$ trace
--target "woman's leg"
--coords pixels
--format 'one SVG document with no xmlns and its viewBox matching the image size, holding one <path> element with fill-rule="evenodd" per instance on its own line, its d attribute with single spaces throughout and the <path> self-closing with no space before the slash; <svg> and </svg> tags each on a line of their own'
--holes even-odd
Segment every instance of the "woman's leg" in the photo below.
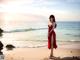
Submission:
<svg viewBox="0 0 80 60">
<path fill-rule="evenodd" d="M 53 58 L 53 36 L 51 36 L 51 51 L 50 58 Z"/>
</svg>

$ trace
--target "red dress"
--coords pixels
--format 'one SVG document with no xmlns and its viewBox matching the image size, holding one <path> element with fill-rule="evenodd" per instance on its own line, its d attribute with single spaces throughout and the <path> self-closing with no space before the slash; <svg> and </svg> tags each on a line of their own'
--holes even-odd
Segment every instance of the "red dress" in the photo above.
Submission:
<svg viewBox="0 0 80 60">
<path fill-rule="evenodd" d="M 57 48 L 57 44 L 56 44 L 56 34 L 55 31 L 51 29 L 54 27 L 52 25 L 50 26 L 48 25 L 48 48 L 51 49 L 51 41 L 53 36 L 53 48 L 55 48 L 56 49 Z M 51 30 L 52 30 L 52 31 Z M 51 32 L 50 32 L 51 31 Z"/>
</svg>

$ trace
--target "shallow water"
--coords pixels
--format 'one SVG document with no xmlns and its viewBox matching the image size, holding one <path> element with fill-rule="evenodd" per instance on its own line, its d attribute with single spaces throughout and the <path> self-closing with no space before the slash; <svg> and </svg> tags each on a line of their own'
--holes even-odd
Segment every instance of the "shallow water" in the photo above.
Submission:
<svg viewBox="0 0 80 60">
<path fill-rule="evenodd" d="M 41 23 L 33 24 L 35 23 L 31 24 L 26 22 L 26 24 L 24 21 L 24 25 L 19 26 L 21 25 L 18 26 L 17 24 L 16 26 L 14 25 L 9 26 L 9 30 L 8 27 L 3 26 L 3 30 L 5 27 L 5 30 L 2 37 L 0 39 L 4 44 L 4 45 L 8 44 L 12 44 L 18 47 L 40 47 L 47 46 L 47 41 L 48 27 L 46 23 Z M 70 41 L 68 42 L 73 41 L 80 41 L 80 22 L 78 21 L 76 22 L 57 22 L 57 29 L 55 29 L 55 30 L 57 37 L 57 41 L 59 45 L 59 42 L 64 41 Z"/>
</svg>

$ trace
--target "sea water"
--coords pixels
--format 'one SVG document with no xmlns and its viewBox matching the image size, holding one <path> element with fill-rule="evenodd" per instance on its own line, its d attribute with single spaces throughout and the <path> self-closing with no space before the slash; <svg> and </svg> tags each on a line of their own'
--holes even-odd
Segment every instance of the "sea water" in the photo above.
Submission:
<svg viewBox="0 0 80 60">
<path fill-rule="evenodd" d="M 3 28 L 4 32 L 2 38 L 1 36 L 0 41 L 2 41 L 4 45 L 11 44 L 17 47 L 30 47 L 28 48 L 32 47 L 35 48 L 36 47 L 40 47 L 47 46 L 48 34 L 48 23 L 41 22 L 37 23 L 30 23 L 24 22 L 22 24 L 18 24 L 14 25 L 16 24 L 13 25 L 9 24 L 5 27 L 4 25 Z M 59 21 L 61 22 L 57 22 L 57 28 L 55 29 L 57 42 L 70 42 L 74 41 L 72 42 L 80 41 L 80 21 Z"/>
</svg>

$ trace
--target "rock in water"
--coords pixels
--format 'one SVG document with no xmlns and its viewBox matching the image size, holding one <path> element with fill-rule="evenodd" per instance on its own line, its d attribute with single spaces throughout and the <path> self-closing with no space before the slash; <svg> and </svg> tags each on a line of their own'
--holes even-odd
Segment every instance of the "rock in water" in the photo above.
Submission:
<svg viewBox="0 0 80 60">
<path fill-rule="evenodd" d="M 3 33 L 3 31 L 0 27 L 0 33 Z"/>
<path fill-rule="evenodd" d="M 0 36 L 2 36 L 3 31 L 0 27 Z"/>
<path fill-rule="evenodd" d="M 14 50 L 12 49 L 16 47 L 10 44 L 9 44 L 7 45 L 6 46 L 7 50 Z"/>
<path fill-rule="evenodd" d="M 0 52 L 3 48 L 3 45 L 1 41 L 0 42 Z"/>
</svg>

